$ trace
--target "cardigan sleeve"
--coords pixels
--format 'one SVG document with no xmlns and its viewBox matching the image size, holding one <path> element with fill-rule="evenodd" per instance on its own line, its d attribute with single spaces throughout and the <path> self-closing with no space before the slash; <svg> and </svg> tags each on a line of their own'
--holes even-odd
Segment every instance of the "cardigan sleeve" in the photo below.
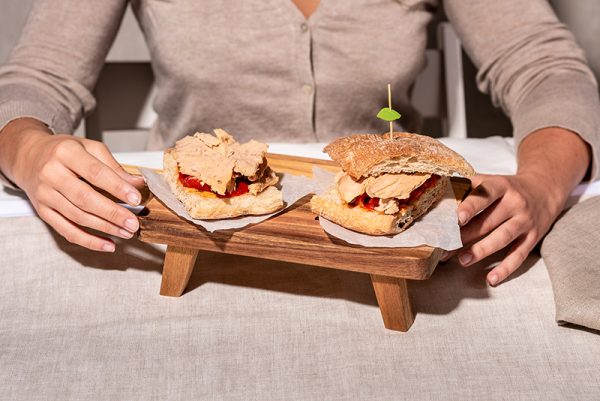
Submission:
<svg viewBox="0 0 600 401">
<path fill-rule="evenodd" d="M 598 157 L 600 146 L 600 104 L 596 80 L 587 65 L 583 51 L 578 47 L 572 34 L 557 18 L 546 0 L 501 0 L 491 1 L 465 0 L 447 0 L 444 4 L 449 19 L 455 28 L 467 52 L 478 69 L 477 83 L 480 90 L 491 95 L 494 105 L 501 107 L 512 121 L 516 147 L 529 134 L 539 129 L 549 127 L 560 127 L 577 133 L 592 149 L 591 179 L 596 179 L 598 175 Z"/>
</svg>

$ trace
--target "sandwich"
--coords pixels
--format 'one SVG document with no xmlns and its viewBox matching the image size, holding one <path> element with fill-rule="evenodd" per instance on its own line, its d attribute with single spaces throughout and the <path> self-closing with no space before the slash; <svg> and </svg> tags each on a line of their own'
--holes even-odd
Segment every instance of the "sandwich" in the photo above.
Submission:
<svg viewBox="0 0 600 401">
<path fill-rule="evenodd" d="M 230 135 L 222 129 L 215 129 L 213 135 L 205 133 L 197 133 L 177 141 L 174 147 L 165 151 L 163 160 L 165 177 L 172 191 L 182 203 L 193 219 L 219 219 L 250 215 L 262 215 L 280 210 L 283 206 L 282 193 L 275 186 L 278 181 L 278 176 L 268 165 L 266 157 L 268 145 L 252 140 L 246 143 L 240 144 Z"/>
<path fill-rule="evenodd" d="M 331 221 L 351 230 L 372 235 L 389 235 L 399 233 L 407 229 L 411 224 L 434 206 L 444 195 L 450 183 L 449 177 L 456 174 L 469 176 L 475 173 L 471 165 L 461 156 L 434 138 L 416 134 L 395 132 L 383 134 L 361 134 L 338 138 L 324 148 L 326 153 L 341 166 L 342 170 L 335 178 L 333 186 L 324 194 L 314 196 L 311 200 L 311 208 L 313 212 Z"/>
</svg>

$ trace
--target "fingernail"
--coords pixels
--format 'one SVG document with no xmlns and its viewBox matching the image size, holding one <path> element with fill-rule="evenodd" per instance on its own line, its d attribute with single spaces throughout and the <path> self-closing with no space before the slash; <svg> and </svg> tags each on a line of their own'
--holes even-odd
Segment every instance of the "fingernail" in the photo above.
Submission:
<svg viewBox="0 0 600 401">
<path fill-rule="evenodd" d="M 119 232 L 120 236 L 126 239 L 128 239 L 132 238 L 133 234 L 132 232 L 122 229 L 120 229 Z"/>
<path fill-rule="evenodd" d="M 445 250 L 443 250 L 441 255 L 440 260 L 445 262 L 449 258 L 450 254 L 451 253 Z"/>
<path fill-rule="evenodd" d="M 138 228 L 138 223 L 137 219 L 130 218 L 125 221 L 125 226 L 128 230 L 132 232 L 136 232 Z"/>
<path fill-rule="evenodd" d="M 462 265 L 465 266 L 469 264 L 472 260 L 473 259 L 472 255 L 468 252 L 465 252 L 459 256 L 459 260 Z"/>
<path fill-rule="evenodd" d="M 127 196 L 127 198 L 128 202 L 132 205 L 137 205 L 139 204 L 141 200 L 139 195 L 137 193 L 133 192 L 129 192 Z"/>
<path fill-rule="evenodd" d="M 465 212 L 459 212 L 458 217 L 459 223 L 460 225 L 464 225 L 466 222 L 468 218 L 468 214 Z"/>
<path fill-rule="evenodd" d="M 489 278 L 489 284 L 493 286 L 497 284 L 498 282 L 498 276 L 494 275 L 491 275 Z"/>
<path fill-rule="evenodd" d="M 112 243 L 104 243 L 102 246 L 102 250 L 105 252 L 114 252 L 115 250 L 115 245 Z"/>
</svg>

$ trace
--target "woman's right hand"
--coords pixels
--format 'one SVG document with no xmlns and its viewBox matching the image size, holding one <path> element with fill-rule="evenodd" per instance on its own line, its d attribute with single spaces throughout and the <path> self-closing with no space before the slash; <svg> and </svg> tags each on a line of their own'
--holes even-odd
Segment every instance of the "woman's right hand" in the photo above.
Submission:
<svg viewBox="0 0 600 401">
<path fill-rule="evenodd" d="M 26 193 L 39 216 L 70 242 L 98 251 L 112 252 L 116 249 L 114 242 L 108 238 L 90 233 L 83 228 L 89 228 L 113 236 L 130 239 L 139 227 L 137 217 L 131 212 L 97 192 L 91 185 L 101 189 L 133 207 L 141 202 L 141 196 L 138 190 L 144 183 L 143 178 L 130 175 L 124 171 L 105 145 L 99 142 L 67 135 L 53 135 L 45 125 L 37 120 L 25 118 L 12 121 L 0 133 L 0 170 Z"/>
</svg>

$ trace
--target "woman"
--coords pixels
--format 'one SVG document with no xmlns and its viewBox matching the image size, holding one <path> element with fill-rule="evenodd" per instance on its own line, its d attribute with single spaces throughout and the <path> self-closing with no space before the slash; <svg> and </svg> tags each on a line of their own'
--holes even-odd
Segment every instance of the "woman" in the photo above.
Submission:
<svg viewBox="0 0 600 401">
<path fill-rule="evenodd" d="M 150 49 L 157 88 L 155 108 L 160 118 L 151 133 L 148 149 L 162 149 L 189 132 L 220 127 L 235 133 L 238 138 L 271 141 L 327 141 L 339 135 L 382 130 L 372 113 L 375 107 L 385 103 L 384 84 L 392 82 L 398 108 L 409 117 L 402 122 L 410 128 L 412 111 L 406 93 L 425 62 L 426 27 L 438 3 L 433 0 L 379 0 L 375 1 L 307 0 L 130 0 Z M 509 246 L 506 258 L 486 276 L 490 285 L 496 285 L 518 268 L 558 215 L 571 191 L 587 174 L 595 179 L 600 127 L 600 110 L 595 81 L 571 35 L 557 20 L 545 0 L 483 2 L 475 0 L 449 0 L 444 3 L 449 18 L 479 70 L 478 84 L 512 119 L 518 152 L 518 173 L 513 176 L 477 176 L 472 180 L 476 190 L 459 206 L 458 217 L 465 246 L 458 258 L 465 267 Z M 94 107 L 92 89 L 125 10 L 128 0 L 108 0 L 82 3 L 76 0 L 38 0 L 21 39 L 0 75 L 0 169 L 6 178 L 26 192 L 40 216 L 69 241 L 97 250 L 114 251 L 113 241 L 84 231 L 86 227 L 129 239 L 138 227 L 135 216 L 96 192 L 79 177 L 132 205 L 139 203 L 141 181 L 126 174 L 102 144 L 55 133 L 71 133 L 83 114 Z"/>
</svg>

